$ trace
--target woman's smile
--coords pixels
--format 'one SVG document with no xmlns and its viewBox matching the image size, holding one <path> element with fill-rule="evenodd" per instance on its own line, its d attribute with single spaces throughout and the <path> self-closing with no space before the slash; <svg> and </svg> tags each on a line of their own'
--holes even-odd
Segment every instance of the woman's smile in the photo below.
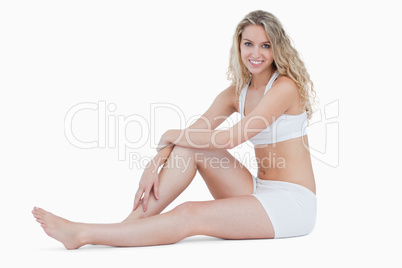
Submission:
<svg viewBox="0 0 402 268">
<path fill-rule="evenodd" d="M 260 66 L 264 61 L 262 60 L 253 60 L 249 59 L 249 61 L 251 64 L 251 66 L 256 67 Z"/>
</svg>

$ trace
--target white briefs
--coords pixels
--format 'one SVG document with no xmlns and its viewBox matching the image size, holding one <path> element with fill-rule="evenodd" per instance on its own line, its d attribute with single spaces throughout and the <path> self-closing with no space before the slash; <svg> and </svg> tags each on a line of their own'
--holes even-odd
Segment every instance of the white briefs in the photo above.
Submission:
<svg viewBox="0 0 402 268">
<path fill-rule="evenodd" d="M 288 182 L 267 180 L 263 180 L 253 176 L 254 188 L 254 196 L 259 200 L 267 213 L 272 223 L 275 233 L 275 238 L 280 238 L 300 236 L 306 235 L 312 231 L 315 225 L 317 210 L 317 202 L 316 195 L 310 190 L 303 186 Z"/>
</svg>

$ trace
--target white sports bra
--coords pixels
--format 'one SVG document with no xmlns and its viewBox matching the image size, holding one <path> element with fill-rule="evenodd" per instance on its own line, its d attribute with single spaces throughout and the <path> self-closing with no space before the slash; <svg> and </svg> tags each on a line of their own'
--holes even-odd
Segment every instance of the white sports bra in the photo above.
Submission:
<svg viewBox="0 0 402 268">
<path fill-rule="evenodd" d="M 306 135 L 307 117 L 306 110 L 301 114 L 297 115 L 293 115 L 283 114 L 276 119 L 273 123 L 259 133 L 253 137 L 249 139 L 254 145 L 269 144 L 277 143 Z M 239 97 L 239 107 L 241 115 L 241 119 L 245 117 L 244 112 L 244 107 L 245 99 L 247 91 L 249 85 L 247 83 L 244 88 L 243 88 Z M 273 83 L 279 75 L 279 73 L 277 70 L 272 76 L 265 89 L 264 95 L 271 88 Z"/>
</svg>

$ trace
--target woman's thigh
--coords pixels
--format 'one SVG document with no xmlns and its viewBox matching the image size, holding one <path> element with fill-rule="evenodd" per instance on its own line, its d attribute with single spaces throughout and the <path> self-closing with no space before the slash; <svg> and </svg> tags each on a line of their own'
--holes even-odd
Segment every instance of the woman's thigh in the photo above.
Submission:
<svg viewBox="0 0 402 268">
<path fill-rule="evenodd" d="M 265 210 L 259 201 L 252 195 L 241 196 L 210 201 L 194 202 L 188 202 L 176 207 L 180 210 L 185 211 L 185 218 L 191 220 L 191 230 L 189 235 L 207 235 L 227 239 L 258 239 L 275 238 L 275 233 L 271 221 Z"/>
<path fill-rule="evenodd" d="M 212 195 L 215 199 L 219 199 L 251 194 L 253 193 L 253 179 L 251 174 L 248 169 L 237 160 L 225 149 L 202 149 L 186 148 L 193 151 L 196 162 L 197 169 L 204 180 Z"/>
</svg>

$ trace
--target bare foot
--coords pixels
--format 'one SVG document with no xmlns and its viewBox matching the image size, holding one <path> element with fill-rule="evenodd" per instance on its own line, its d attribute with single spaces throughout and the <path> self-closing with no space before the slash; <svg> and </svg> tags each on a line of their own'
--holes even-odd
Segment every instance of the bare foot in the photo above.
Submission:
<svg viewBox="0 0 402 268">
<path fill-rule="evenodd" d="M 81 238 L 82 237 L 79 223 L 75 223 L 62 218 L 55 215 L 40 208 L 34 207 L 32 212 L 37 222 L 39 222 L 44 230 L 46 234 L 62 243 L 67 249 L 77 249 L 85 244 Z"/>
</svg>

